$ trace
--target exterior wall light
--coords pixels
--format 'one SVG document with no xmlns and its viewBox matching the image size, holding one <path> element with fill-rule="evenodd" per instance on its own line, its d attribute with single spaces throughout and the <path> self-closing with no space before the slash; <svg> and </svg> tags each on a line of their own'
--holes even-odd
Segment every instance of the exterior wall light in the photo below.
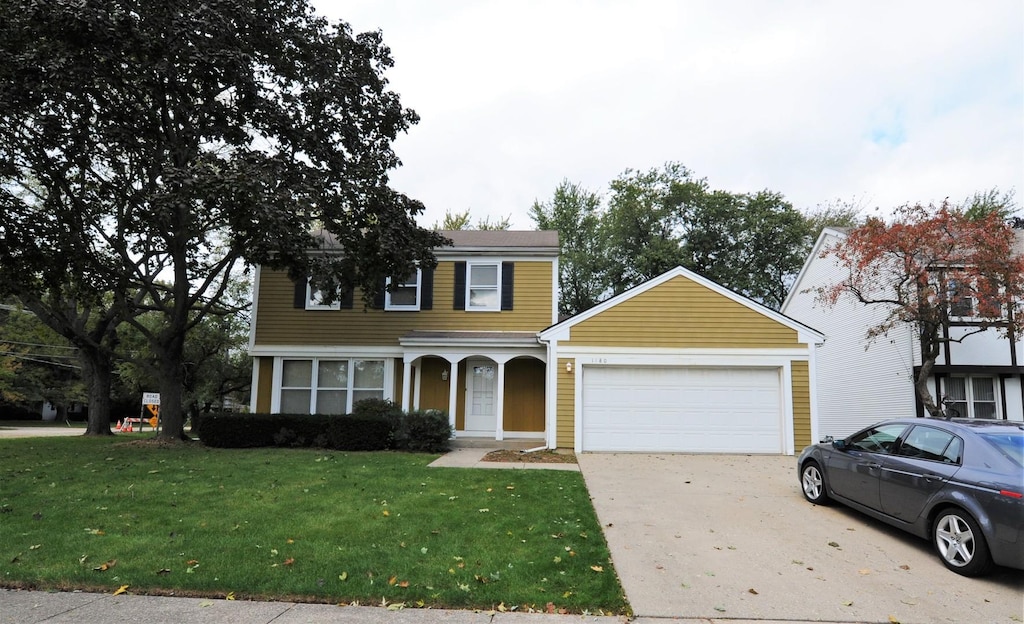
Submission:
<svg viewBox="0 0 1024 624">
<path fill-rule="evenodd" d="M 566 371 L 567 373 L 571 373 L 573 369 L 573 365 L 571 361 L 567 361 L 566 364 Z"/>
<path fill-rule="evenodd" d="M 449 372 L 447 369 L 443 369 L 445 370 L 442 370 L 441 377 L 442 381 L 447 381 L 449 377 Z"/>
</svg>

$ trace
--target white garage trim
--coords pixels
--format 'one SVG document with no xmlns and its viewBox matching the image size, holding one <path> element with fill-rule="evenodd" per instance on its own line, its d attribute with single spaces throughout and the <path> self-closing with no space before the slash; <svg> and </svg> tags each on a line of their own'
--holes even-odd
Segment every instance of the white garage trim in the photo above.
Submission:
<svg viewBox="0 0 1024 624">
<path fill-rule="evenodd" d="M 782 353 L 777 350 L 758 350 L 674 351 L 656 349 L 630 352 L 614 350 L 599 351 L 592 348 L 577 348 L 567 352 L 558 353 L 559 358 L 575 358 L 576 364 L 572 373 L 575 377 L 574 418 L 574 451 L 579 452 L 586 451 L 584 440 L 584 376 L 586 371 L 595 367 L 645 367 L 735 370 L 776 370 L 778 382 L 779 439 L 777 452 L 794 455 L 793 430 L 792 361 L 808 358 L 806 349 Z"/>
</svg>

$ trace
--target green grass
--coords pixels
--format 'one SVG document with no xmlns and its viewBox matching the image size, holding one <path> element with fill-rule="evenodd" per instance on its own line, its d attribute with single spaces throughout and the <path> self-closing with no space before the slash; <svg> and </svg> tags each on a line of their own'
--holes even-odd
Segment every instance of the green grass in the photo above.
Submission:
<svg viewBox="0 0 1024 624">
<path fill-rule="evenodd" d="M 115 590 L 126 584 L 129 592 L 294 600 L 466 608 L 563 608 L 573 612 L 628 613 L 628 608 L 580 473 L 548 470 L 495 470 L 427 468 L 435 455 L 387 453 L 352 453 L 281 449 L 225 450 L 193 445 L 161 447 L 126 440 L 147 440 L 150 434 L 105 438 L 79 437 L 0 440 L 0 584 L 12 587 Z M 106 570 L 96 570 L 112 560 L 117 563 Z"/>
</svg>

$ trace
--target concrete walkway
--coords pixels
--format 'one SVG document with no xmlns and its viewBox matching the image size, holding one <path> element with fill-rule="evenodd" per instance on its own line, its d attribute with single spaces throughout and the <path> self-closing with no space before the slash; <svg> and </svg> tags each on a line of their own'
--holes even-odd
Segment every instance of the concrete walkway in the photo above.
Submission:
<svg viewBox="0 0 1024 624">
<path fill-rule="evenodd" d="M 510 462 L 486 462 L 482 460 L 488 453 L 498 449 L 481 447 L 457 447 L 440 457 L 428 466 L 433 467 L 468 468 L 507 469 L 545 469 L 549 470 L 580 471 L 578 464 Z"/>
</svg>

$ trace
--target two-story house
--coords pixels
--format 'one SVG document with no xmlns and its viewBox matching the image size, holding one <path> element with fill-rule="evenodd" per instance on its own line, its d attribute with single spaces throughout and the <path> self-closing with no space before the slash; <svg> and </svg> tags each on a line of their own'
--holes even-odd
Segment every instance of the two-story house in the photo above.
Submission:
<svg viewBox="0 0 1024 624">
<path fill-rule="evenodd" d="M 444 231 L 453 244 L 436 250 L 437 268 L 400 279 L 367 310 L 356 292 L 325 306 L 307 283 L 294 283 L 283 271 L 257 270 L 250 352 L 254 359 L 251 409 L 256 412 L 341 414 L 350 412 L 355 401 L 370 397 L 390 399 L 407 409 L 439 409 L 447 412 L 457 437 L 536 439 L 538 446 L 584 450 L 793 453 L 812 441 L 814 345 L 823 337 L 816 331 L 679 267 L 568 319 L 558 321 L 558 236 L 550 231 Z"/>
<path fill-rule="evenodd" d="M 863 427 L 887 418 L 926 415 L 913 386 L 923 361 L 919 342 L 911 325 L 899 325 L 884 336 L 871 340 L 866 337 L 868 329 L 878 325 L 887 314 L 881 306 L 866 305 L 845 297 L 831 308 L 816 302 L 815 288 L 840 282 L 847 274 L 832 255 L 822 257 L 822 252 L 847 238 L 845 229 L 826 228 L 819 236 L 782 307 L 782 313 L 821 330 L 827 338 L 817 354 L 817 374 L 819 430 L 821 436 L 843 437 Z M 946 397 L 960 414 L 967 417 L 1024 420 L 1024 339 L 1008 340 L 994 329 L 978 332 L 969 301 L 963 301 L 953 311 L 948 337 L 954 339 L 943 348 L 930 377 L 929 388 L 935 400 Z M 1024 232 L 1017 231 L 1017 251 L 1024 254 Z"/>
</svg>

